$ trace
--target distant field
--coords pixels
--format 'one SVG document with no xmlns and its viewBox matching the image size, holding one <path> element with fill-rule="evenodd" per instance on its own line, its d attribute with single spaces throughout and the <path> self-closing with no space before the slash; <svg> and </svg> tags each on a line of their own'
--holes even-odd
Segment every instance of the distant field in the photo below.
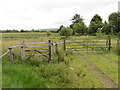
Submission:
<svg viewBox="0 0 120 90">
<path fill-rule="evenodd" d="M 20 52 L 21 54 L 20 48 L 15 48 L 17 49 L 14 49 L 15 55 L 15 57 L 14 61 L 10 62 L 8 59 L 8 55 L 2 58 L 2 84 L 3 88 L 63 88 L 104 88 L 106 87 L 104 83 L 96 76 L 90 68 L 89 65 L 84 62 L 83 58 L 79 57 L 80 56 L 75 53 L 70 51 L 66 51 L 67 54 L 68 52 L 68 55 L 64 56 L 60 55 L 61 58 L 65 58 L 63 62 L 58 62 L 58 60 L 59 56 L 55 55 L 53 60 L 49 64 L 48 62 L 44 62 L 41 60 L 36 60 L 32 62 L 33 64 L 32 66 L 31 63 L 27 61 L 22 61 L 21 59 Z M 118 66 L 114 61 L 118 63 L 118 55 L 113 51 L 115 51 L 117 38 L 112 38 L 112 49 L 110 53 L 103 53 L 99 55 L 105 56 L 111 60 L 109 60 L 107 59 L 99 56 L 98 54 L 93 54 L 79 53 L 90 62 L 98 69 L 116 85 L 118 85 Z M 3 33 L 2 36 L 2 51 L 3 53 L 7 51 L 8 47 L 8 46 L 15 45 L 19 45 L 23 40 L 26 42 L 48 42 L 48 40 L 52 40 L 55 42 L 63 42 L 63 40 L 61 36 L 58 35 L 60 34 L 53 34 L 47 38 L 46 33 L 41 33 L 37 32 L 39 33 Z M 92 36 L 72 36 L 69 38 L 96 38 L 98 37 Z M 66 53 L 62 51 L 61 51 L 61 54 Z M 112 60 L 113 62 L 109 61 Z"/>
</svg>

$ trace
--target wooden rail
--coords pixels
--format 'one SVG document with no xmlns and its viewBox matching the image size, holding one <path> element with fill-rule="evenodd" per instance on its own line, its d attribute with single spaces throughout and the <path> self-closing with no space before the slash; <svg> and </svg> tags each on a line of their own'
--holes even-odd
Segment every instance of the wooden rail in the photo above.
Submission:
<svg viewBox="0 0 120 90">
<path fill-rule="evenodd" d="M 7 51 L 1 56 L 0 55 L 0 60 L 2 58 L 9 53 L 9 50 Z"/>
<path fill-rule="evenodd" d="M 68 49 L 80 51 L 85 51 L 83 50 L 78 50 L 81 49 L 86 49 L 86 51 L 90 51 L 89 48 L 93 49 L 94 48 L 101 48 L 105 50 L 107 49 L 107 51 L 110 51 L 111 49 L 111 38 L 105 39 L 106 38 L 101 39 L 97 38 L 82 38 L 78 39 L 64 39 L 64 50 Z"/>
<path fill-rule="evenodd" d="M 59 51 L 58 46 L 59 44 L 63 44 L 64 47 L 64 42 L 55 42 L 55 43 L 50 40 L 47 41 L 49 42 L 25 42 L 23 41 L 22 40 L 21 45 L 17 45 L 11 46 L 8 47 L 8 51 L 6 52 L 1 56 L 0 57 L 1 58 L 8 54 L 9 54 L 9 60 L 12 61 L 13 61 L 14 57 L 15 52 L 14 54 L 13 52 L 13 49 L 16 48 L 21 48 L 21 60 L 36 59 L 48 59 L 48 62 L 52 60 L 53 58 L 53 56 L 56 52 L 57 55 Z M 36 58 L 34 57 L 33 59 L 33 56 L 37 56 L 35 57 L 39 56 L 41 58 Z M 55 53 L 54 52 L 55 50 Z M 30 52 L 32 53 L 29 53 Z M 28 53 L 30 54 L 27 54 Z"/>
</svg>

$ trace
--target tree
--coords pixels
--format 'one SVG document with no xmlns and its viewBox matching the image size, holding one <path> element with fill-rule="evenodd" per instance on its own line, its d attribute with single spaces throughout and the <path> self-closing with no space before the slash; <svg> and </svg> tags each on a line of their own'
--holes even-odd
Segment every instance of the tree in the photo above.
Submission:
<svg viewBox="0 0 120 90">
<path fill-rule="evenodd" d="M 60 32 L 61 37 L 62 36 L 66 36 L 67 37 L 72 35 L 73 31 L 70 27 L 62 27 L 61 31 Z"/>
<path fill-rule="evenodd" d="M 21 29 L 20 32 L 25 32 L 25 30 Z"/>
<path fill-rule="evenodd" d="M 87 32 L 87 30 L 86 25 L 82 22 L 80 23 L 75 23 L 73 26 L 74 33 L 79 33 L 77 34 L 82 35 Z"/>
<path fill-rule="evenodd" d="M 112 33 L 114 34 L 118 34 L 116 33 L 120 32 L 120 13 L 118 12 L 119 13 L 115 12 L 113 14 L 112 12 L 109 16 L 109 19 L 108 20 L 111 27 L 112 28 L 110 28 Z"/>
<path fill-rule="evenodd" d="M 52 34 L 51 33 L 50 31 L 47 31 L 46 34 L 48 37 Z"/>
<path fill-rule="evenodd" d="M 103 27 L 102 18 L 98 15 L 97 14 L 91 19 L 89 27 L 89 34 L 95 34 L 97 32 L 98 28 L 102 28 Z"/>
<path fill-rule="evenodd" d="M 64 27 L 62 24 L 59 29 L 58 28 L 57 32 L 58 34 L 61 30 L 63 26 Z"/>
<path fill-rule="evenodd" d="M 110 27 L 109 23 L 105 21 L 103 25 L 103 27 L 101 31 L 103 32 L 101 33 L 107 34 L 107 35 L 111 33 Z"/>
<path fill-rule="evenodd" d="M 83 22 L 84 19 L 78 14 L 75 14 L 72 19 L 71 19 L 73 24 L 76 23 Z"/>
<path fill-rule="evenodd" d="M 71 23 L 70 28 L 74 29 L 73 30 L 73 34 L 74 36 L 76 32 L 78 36 L 78 33 L 80 35 L 84 35 L 82 34 L 87 33 L 87 29 L 85 23 L 83 21 L 84 19 L 79 15 L 81 14 L 75 14 L 71 20 L 72 20 L 72 25 Z"/>
</svg>

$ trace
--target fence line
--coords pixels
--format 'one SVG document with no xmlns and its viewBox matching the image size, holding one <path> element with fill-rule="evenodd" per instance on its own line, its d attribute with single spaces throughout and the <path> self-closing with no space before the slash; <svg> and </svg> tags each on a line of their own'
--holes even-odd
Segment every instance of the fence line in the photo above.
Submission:
<svg viewBox="0 0 120 90">
<path fill-rule="evenodd" d="M 1 57 L 0 55 L 0 60 L 2 58 L 9 53 L 9 50 L 7 50 Z"/>
</svg>

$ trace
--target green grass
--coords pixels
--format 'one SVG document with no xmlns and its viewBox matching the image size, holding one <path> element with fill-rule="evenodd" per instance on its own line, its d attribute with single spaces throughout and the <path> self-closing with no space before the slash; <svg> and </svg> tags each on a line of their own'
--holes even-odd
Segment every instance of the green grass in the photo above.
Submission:
<svg viewBox="0 0 120 90">
<path fill-rule="evenodd" d="M 35 61 L 31 61 L 32 63 L 25 61 L 25 62 L 21 60 L 21 55 L 20 48 L 18 49 L 14 49 L 15 56 L 14 61 L 10 62 L 8 58 L 9 58 L 8 55 L 3 58 L 2 66 L 3 70 L 2 71 L 2 84 L 3 88 L 103 88 L 105 87 L 90 70 L 88 66 L 83 62 L 81 58 L 76 55 L 72 52 L 71 51 L 67 51 L 67 56 L 62 56 L 63 54 L 64 53 L 54 56 L 54 59 L 49 63 L 37 60 Z M 58 35 L 60 34 L 53 34 L 49 37 L 46 37 L 45 33 L 4 33 L 2 36 L 3 39 L 2 44 L 3 47 L 2 50 L 3 53 L 6 52 L 8 46 L 11 45 L 18 45 L 21 43 L 19 42 L 23 40 L 26 42 L 32 42 L 30 41 L 39 42 L 45 42 L 49 40 L 50 39 L 54 41 L 55 42 L 61 42 L 64 40 Z M 92 62 L 103 72 L 105 72 L 107 76 L 109 76 L 113 81 L 117 83 L 118 76 L 117 75 L 117 66 L 102 58 L 98 58 L 97 56 L 93 55 L 87 55 L 89 56 L 85 56 Z M 108 54 L 104 54 L 108 57 L 114 60 L 117 60 L 116 56 L 117 55 L 113 53 L 115 52 Z M 94 36 L 72 36 L 69 38 L 97 38 Z M 59 48 L 57 49 L 61 50 L 62 46 L 63 48 L 62 44 L 57 46 L 59 46 Z M 58 59 L 62 59 L 61 58 L 64 60 L 63 61 L 58 63 Z M 115 44 L 115 41 L 113 41 L 114 43 L 112 44 Z M 60 58 L 57 57 L 62 57 Z M 102 60 L 97 60 L 100 59 Z"/>
<path fill-rule="evenodd" d="M 115 64 L 109 61 L 107 61 L 107 60 L 103 58 L 98 56 L 99 55 L 86 54 L 84 55 L 85 57 L 86 58 L 90 61 L 99 69 L 103 72 L 117 84 L 118 84 L 118 65 Z"/>
<path fill-rule="evenodd" d="M 111 59 L 115 61 L 120 62 L 118 59 L 118 55 L 114 54 L 116 53 L 110 52 L 112 53 L 103 54 L 106 56 Z"/>
<path fill-rule="evenodd" d="M 3 88 L 99 88 L 104 87 L 101 83 L 89 70 L 89 69 L 86 64 L 79 59 L 79 57 L 75 56 L 74 57 L 70 55 L 69 57 L 66 57 L 66 61 L 58 63 L 57 62 L 53 63 L 41 62 L 39 66 L 37 67 L 21 61 L 17 62 L 15 61 L 11 62 L 5 61 L 7 62 L 3 62 Z M 73 67 L 73 71 L 72 69 Z"/>
</svg>

